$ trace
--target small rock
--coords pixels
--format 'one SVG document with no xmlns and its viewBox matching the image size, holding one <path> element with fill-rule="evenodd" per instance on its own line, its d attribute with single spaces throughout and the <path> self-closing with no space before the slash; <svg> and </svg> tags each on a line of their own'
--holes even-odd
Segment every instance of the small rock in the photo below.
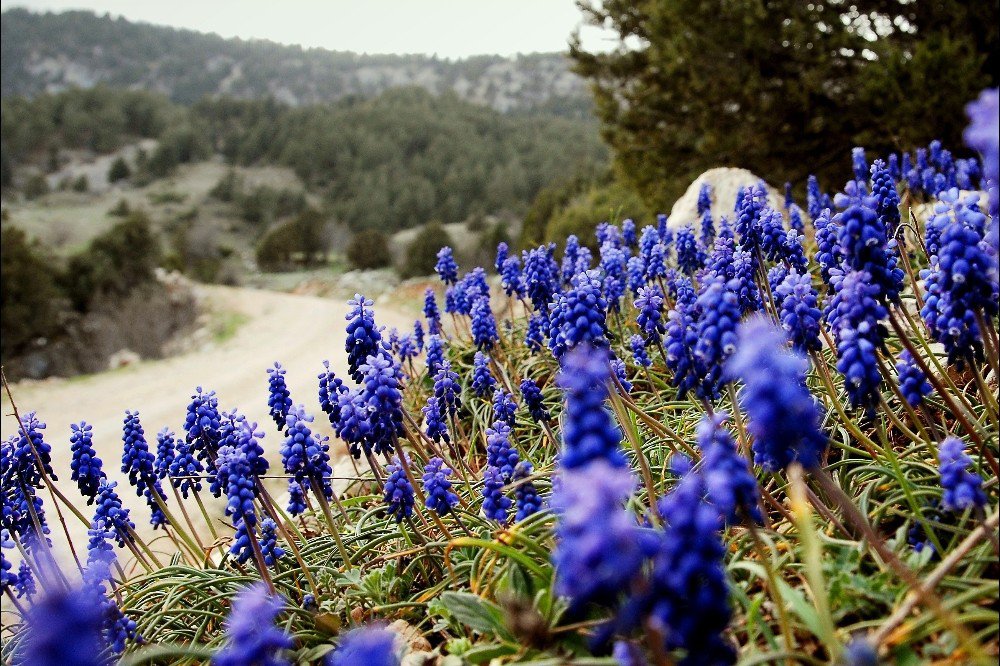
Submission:
<svg viewBox="0 0 1000 666">
<path fill-rule="evenodd" d="M 111 355 L 108 361 L 108 369 L 113 370 L 136 364 L 142 360 L 139 354 L 127 349 L 123 349 Z"/>
</svg>

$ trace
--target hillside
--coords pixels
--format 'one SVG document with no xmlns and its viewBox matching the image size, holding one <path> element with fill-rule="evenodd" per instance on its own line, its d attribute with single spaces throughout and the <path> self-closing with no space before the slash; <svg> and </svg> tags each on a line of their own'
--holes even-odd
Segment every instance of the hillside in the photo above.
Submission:
<svg viewBox="0 0 1000 666">
<path fill-rule="evenodd" d="M 542 110 L 575 117 L 590 116 L 590 101 L 585 83 L 569 70 L 569 62 L 562 53 L 534 54 L 510 58 L 483 56 L 454 61 L 419 55 L 367 55 L 282 45 L 267 41 L 227 39 L 215 35 L 138 23 L 83 11 L 37 14 L 21 9 L 12 9 L 2 13 L 2 82 L 0 96 L 29 96 L 76 87 L 90 87 L 100 84 L 162 92 L 178 103 L 192 103 L 206 96 L 228 96 L 246 100 L 270 96 L 292 107 L 327 102 L 350 96 L 372 97 L 390 88 L 416 85 L 437 94 L 452 91 L 461 99 L 501 111 Z"/>
</svg>

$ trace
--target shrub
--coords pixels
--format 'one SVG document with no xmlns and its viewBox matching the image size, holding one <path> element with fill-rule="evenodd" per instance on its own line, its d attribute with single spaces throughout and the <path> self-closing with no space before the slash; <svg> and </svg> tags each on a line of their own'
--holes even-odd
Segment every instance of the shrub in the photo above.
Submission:
<svg viewBox="0 0 1000 666">
<path fill-rule="evenodd" d="M 114 161 L 108 171 L 108 181 L 114 183 L 130 178 L 131 170 L 122 156 L 118 156 Z"/>
<path fill-rule="evenodd" d="M 192 126 L 183 126 L 170 130 L 163 135 L 157 148 L 146 166 L 150 176 L 156 178 L 168 176 L 181 164 L 189 163 L 204 159 L 211 154 L 211 146 L 206 136 L 198 129 Z"/>
<path fill-rule="evenodd" d="M 295 265 L 310 266 L 325 260 L 327 248 L 324 238 L 325 217 L 318 211 L 310 208 L 305 210 L 293 220 L 285 222 L 269 230 L 258 244 L 256 251 L 257 261 L 261 268 L 267 270 L 285 270 Z"/>
<path fill-rule="evenodd" d="M 432 222 L 421 229 L 406 249 L 406 255 L 400 273 L 401 277 L 405 278 L 428 275 L 434 273 L 434 266 L 437 260 L 437 252 L 444 246 L 450 246 L 452 241 L 447 231 L 438 223 Z"/>
<path fill-rule="evenodd" d="M 81 175 L 73 181 L 71 187 L 74 192 L 83 193 L 89 191 L 89 181 L 86 175 Z"/>
<path fill-rule="evenodd" d="M 107 214 L 108 216 L 117 217 L 126 217 L 132 212 L 129 203 L 125 198 L 121 198 L 115 206 L 115 207 L 109 210 Z"/>
<path fill-rule="evenodd" d="M 41 174 L 35 174 L 27 179 L 23 187 L 23 194 L 28 200 L 35 199 L 49 193 L 50 189 L 46 178 Z"/>
<path fill-rule="evenodd" d="M 483 231 L 486 227 L 486 221 L 485 216 L 480 213 L 476 213 L 471 215 L 466 222 L 466 228 L 471 232 L 478 233 Z"/>
<path fill-rule="evenodd" d="M 0 317 L 2 333 L 0 337 L 0 352 L 4 357 L 22 350 L 34 339 L 51 335 L 55 328 L 58 320 L 58 301 L 60 296 L 51 267 L 52 263 L 44 257 L 36 244 L 29 242 L 22 229 L 6 225 L 0 233 L 3 250 L 0 254 Z"/>
<path fill-rule="evenodd" d="M 237 174 L 235 170 L 230 169 L 217 183 L 209 192 L 209 196 L 226 203 L 233 202 L 242 190 L 243 183 L 242 179 Z"/>
<path fill-rule="evenodd" d="M 346 255 L 352 267 L 359 269 L 370 269 L 381 268 L 389 265 L 391 261 L 386 235 L 379 231 L 373 230 L 364 230 L 355 234 L 347 248 Z"/>
<path fill-rule="evenodd" d="M 62 283 L 75 308 L 82 312 L 87 311 L 94 298 L 99 295 L 125 295 L 138 286 L 153 280 L 155 276 L 154 272 L 161 259 L 160 243 L 153 231 L 149 219 L 144 213 L 138 211 L 132 213 L 125 219 L 92 240 L 86 249 L 70 258 L 66 272 L 62 277 Z"/>
</svg>

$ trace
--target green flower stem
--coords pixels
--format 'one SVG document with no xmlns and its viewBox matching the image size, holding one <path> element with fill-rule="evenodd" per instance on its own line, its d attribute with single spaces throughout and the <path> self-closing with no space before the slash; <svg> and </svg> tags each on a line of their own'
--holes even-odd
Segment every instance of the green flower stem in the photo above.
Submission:
<svg viewBox="0 0 1000 666">
<path fill-rule="evenodd" d="M 820 638 L 823 642 L 832 662 L 837 662 L 843 649 L 842 643 L 837 637 L 835 625 L 831 614 L 826 584 L 822 568 L 822 547 L 813 520 L 806 494 L 806 487 L 801 466 L 794 463 L 788 470 L 790 482 L 790 496 L 792 507 L 792 513 L 801 543 L 806 576 L 819 623 Z"/>
<path fill-rule="evenodd" d="M 213 522 L 210 517 L 204 503 L 198 490 L 192 489 L 193 494 L 200 511 L 206 523 L 214 541 L 218 540 L 219 536 Z"/>
<path fill-rule="evenodd" d="M 258 492 L 258 501 L 264 511 L 274 522 L 285 541 L 292 551 L 294 557 L 314 594 L 319 596 L 319 590 L 315 580 L 309 568 L 303 558 L 301 552 L 292 535 L 286 527 L 290 524 L 304 543 L 305 540 L 291 519 L 286 516 L 280 519 L 278 513 L 279 509 L 274 503 L 260 479 L 255 479 Z"/>
<path fill-rule="evenodd" d="M 334 539 L 342 559 L 347 570 L 353 569 L 353 563 L 343 542 L 332 513 L 329 503 L 326 498 L 322 488 L 322 484 L 311 484 L 316 492 L 313 493 L 316 497 L 320 505 L 328 526 L 330 532 Z"/>
<path fill-rule="evenodd" d="M 647 490 L 647 503 L 657 523 L 661 525 L 663 521 L 656 500 L 657 496 L 651 471 L 634 424 L 628 415 L 618 391 L 613 390 L 609 392 L 611 405 L 625 431 L 626 437 L 633 449 Z"/>
<path fill-rule="evenodd" d="M 746 526 L 766 577 L 768 590 L 774 601 L 778 616 L 779 624 L 786 650 L 793 652 L 797 647 L 794 635 L 790 623 L 786 606 L 779 587 L 774 569 L 771 563 L 771 553 L 758 532 L 758 527 L 748 520 Z M 789 659 L 788 664 L 794 663 Z"/>
</svg>

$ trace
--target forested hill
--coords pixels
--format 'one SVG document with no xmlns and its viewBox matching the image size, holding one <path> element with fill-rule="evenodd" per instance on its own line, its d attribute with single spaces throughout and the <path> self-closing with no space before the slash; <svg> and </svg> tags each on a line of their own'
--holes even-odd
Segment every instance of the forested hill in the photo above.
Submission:
<svg viewBox="0 0 1000 666">
<path fill-rule="evenodd" d="M 267 41 L 227 39 L 214 35 L 126 21 L 83 11 L 37 14 L 18 8 L 2 13 L 2 97 L 31 96 L 72 87 L 91 87 L 100 83 L 162 92 L 178 103 L 192 103 L 204 97 L 220 95 L 244 99 L 270 97 L 294 107 L 337 100 L 347 96 L 374 96 L 392 87 L 419 86 L 437 94 L 452 91 L 464 100 L 503 111 L 530 109 L 577 117 L 590 114 L 590 102 L 585 83 L 569 70 L 569 61 L 562 53 L 532 54 L 509 59 L 497 56 L 481 56 L 455 61 L 417 55 L 367 55 L 282 45 Z"/>
</svg>

